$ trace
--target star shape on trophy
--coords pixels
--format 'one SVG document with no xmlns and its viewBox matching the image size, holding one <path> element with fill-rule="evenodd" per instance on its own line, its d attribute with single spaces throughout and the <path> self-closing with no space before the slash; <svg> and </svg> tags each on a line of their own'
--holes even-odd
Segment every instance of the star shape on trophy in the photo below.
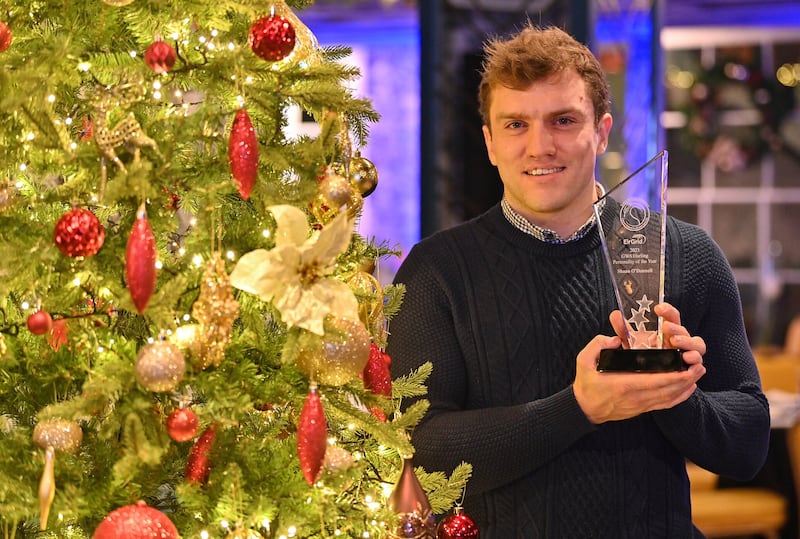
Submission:
<svg viewBox="0 0 800 539">
<path fill-rule="evenodd" d="M 636 300 L 641 310 L 648 312 L 651 310 L 651 306 L 654 302 L 655 301 L 651 300 L 648 299 L 646 294 L 644 294 L 642 298 L 640 300 Z"/>
</svg>

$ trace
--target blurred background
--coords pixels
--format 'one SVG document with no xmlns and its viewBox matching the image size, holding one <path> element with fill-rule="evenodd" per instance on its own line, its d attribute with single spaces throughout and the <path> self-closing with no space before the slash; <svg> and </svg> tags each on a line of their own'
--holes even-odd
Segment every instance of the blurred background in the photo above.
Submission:
<svg viewBox="0 0 800 539">
<path fill-rule="evenodd" d="M 372 100 L 383 120 L 372 127 L 368 146 L 360 152 L 377 166 L 380 184 L 369 200 L 359 226 L 361 234 L 383 240 L 405 252 L 422 237 L 475 216 L 499 200 L 502 184 L 487 159 L 480 128 L 476 94 L 481 45 L 489 35 L 503 35 L 518 28 L 527 21 L 564 28 L 593 49 L 606 69 L 612 86 L 615 122 L 610 151 L 602 158 L 597 175 L 611 186 L 664 148 L 670 152 L 668 203 L 670 214 L 703 227 L 714 237 L 728 257 L 740 286 L 749 338 L 753 347 L 782 347 L 790 321 L 800 313 L 800 43 L 800 0 L 318 0 L 300 15 L 322 44 L 347 44 L 354 52 L 346 61 L 360 66 L 363 76 L 353 91 Z M 381 281 L 389 282 L 400 260 L 391 260 L 379 268 Z M 298 112 L 297 129 L 313 129 Z"/>
</svg>

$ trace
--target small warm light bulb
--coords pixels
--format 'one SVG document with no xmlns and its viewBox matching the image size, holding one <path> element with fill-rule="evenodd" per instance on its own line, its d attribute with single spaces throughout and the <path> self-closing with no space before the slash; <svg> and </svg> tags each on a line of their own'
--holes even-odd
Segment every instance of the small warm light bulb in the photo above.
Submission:
<svg viewBox="0 0 800 539">
<path fill-rule="evenodd" d="M 235 258 L 235 253 L 232 251 L 230 250 L 226 252 L 226 258 L 230 260 L 234 260 Z"/>
<path fill-rule="evenodd" d="M 47 101 L 50 103 L 54 103 L 56 99 L 55 95 L 51 94 L 49 96 L 48 94 Z"/>
<path fill-rule="evenodd" d="M 221 520 L 220 526 L 225 529 L 229 529 L 230 526 L 228 521 L 224 520 L 222 522 Z"/>
<path fill-rule="evenodd" d="M 155 264 L 156 269 L 162 269 L 163 267 L 163 263 L 159 260 L 157 260 Z"/>
<path fill-rule="evenodd" d="M 227 47 L 229 51 L 233 51 L 235 48 L 235 44 L 231 42 L 230 42 Z"/>
<path fill-rule="evenodd" d="M 91 64 L 87 62 L 80 62 L 77 67 L 79 71 L 88 72 L 91 68 Z"/>
<path fill-rule="evenodd" d="M 196 255 L 192 258 L 192 262 L 195 266 L 199 267 L 202 266 L 203 262 L 202 256 L 200 255 Z"/>
<path fill-rule="evenodd" d="M 32 132 L 28 134 L 26 138 L 27 138 L 28 141 L 31 141 L 35 139 L 35 134 Z"/>
<path fill-rule="evenodd" d="M 202 530 L 200 534 L 201 539 L 209 539 L 210 535 L 209 534 L 206 530 Z"/>
<path fill-rule="evenodd" d="M 288 527 L 287 531 L 289 535 L 289 537 L 295 537 L 297 532 L 297 531 L 296 527 L 292 525 Z"/>
<path fill-rule="evenodd" d="M 82 284 L 81 283 L 80 279 L 76 277 L 77 278 L 73 279 L 72 284 L 77 287 L 78 287 Z"/>
<path fill-rule="evenodd" d="M 130 53 L 129 53 L 132 58 L 136 58 L 137 56 L 137 55 L 136 51 L 130 51 Z"/>
</svg>

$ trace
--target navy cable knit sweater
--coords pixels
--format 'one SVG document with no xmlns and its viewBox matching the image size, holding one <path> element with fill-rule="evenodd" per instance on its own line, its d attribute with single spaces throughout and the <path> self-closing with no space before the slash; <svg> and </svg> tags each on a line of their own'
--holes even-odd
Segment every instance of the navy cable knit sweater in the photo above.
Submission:
<svg viewBox="0 0 800 539">
<path fill-rule="evenodd" d="M 572 392 L 577 353 L 597 334 L 614 335 L 607 316 L 617 306 L 596 229 L 580 240 L 561 245 L 546 244 L 510 225 L 498 205 L 474 220 L 424 239 L 411 250 L 394 279 L 408 288 L 400 313 L 391 320 L 388 354 L 392 357 L 392 376 L 402 375 L 430 360 L 434 371 L 428 382 L 430 410 L 413 434 L 414 462 L 429 471 L 450 471 L 463 460 L 473 465 L 473 476 L 467 486 L 464 510 L 480 526 L 482 539 L 587 538 L 617 539 L 684 538 L 701 536 L 692 526 L 685 458 L 722 475 L 745 480 L 756 473 L 766 457 L 770 415 L 744 329 L 738 290 L 729 266 L 718 246 L 698 227 L 668 219 L 666 299 L 680 310 L 684 327 L 706 340 L 706 373 L 693 397 L 672 409 L 648 413 L 630 420 L 594 425 L 584 416 Z"/>
</svg>

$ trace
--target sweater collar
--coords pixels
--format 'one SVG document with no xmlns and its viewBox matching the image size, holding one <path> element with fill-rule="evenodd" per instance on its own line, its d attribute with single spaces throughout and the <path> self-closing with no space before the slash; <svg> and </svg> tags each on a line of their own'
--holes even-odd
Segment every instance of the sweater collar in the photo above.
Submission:
<svg viewBox="0 0 800 539">
<path fill-rule="evenodd" d="M 511 207 L 504 196 L 501 201 L 501 206 L 503 214 L 508 221 L 517 229 L 538 239 L 546 243 L 556 245 L 568 243 L 579 240 L 588 234 L 596 222 L 596 217 L 594 211 L 583 225 L 567 238 L 564 238 L 554 231 L 544 227 L 539 226 L 531 222 Z M 597 196 L 600 201 L 598 208 L 601 215 L 605 206 L 605 189 L 600 183 L 596 183 Z"/>
</svg>

